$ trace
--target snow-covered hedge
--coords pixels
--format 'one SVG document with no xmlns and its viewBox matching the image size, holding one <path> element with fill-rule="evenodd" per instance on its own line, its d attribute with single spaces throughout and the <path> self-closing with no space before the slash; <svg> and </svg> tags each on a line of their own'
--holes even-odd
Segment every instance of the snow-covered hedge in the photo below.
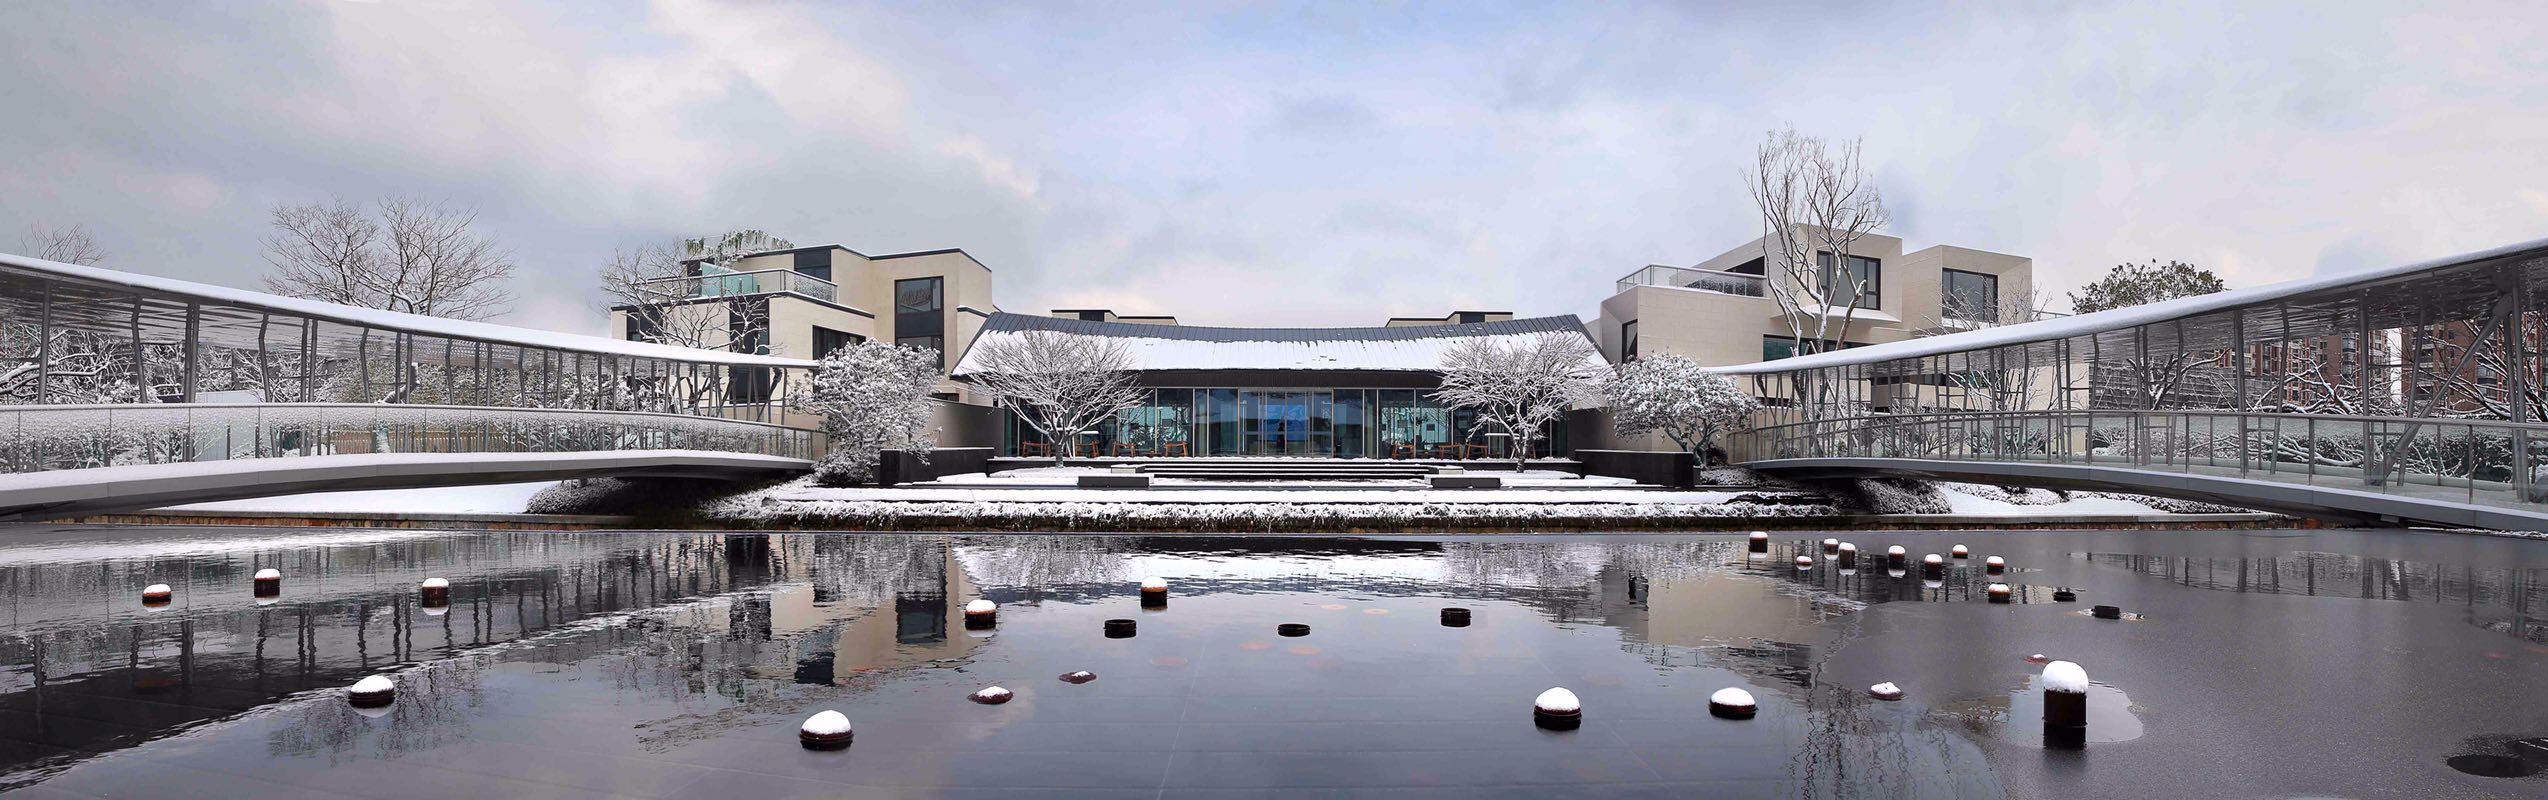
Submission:
<svg viewBox="0 0 2548 800">
<path fill-rule="evenodd" d="M 1944 514 L 1953 511 L 1947 501 L 1938 494 L 1934 486 L 1924 481 L 1892 478 L 1866 478 L 1833 482 L 1828 488 L 1836 503 L 1843 509 L 1876 514 Z"/>
</svg>

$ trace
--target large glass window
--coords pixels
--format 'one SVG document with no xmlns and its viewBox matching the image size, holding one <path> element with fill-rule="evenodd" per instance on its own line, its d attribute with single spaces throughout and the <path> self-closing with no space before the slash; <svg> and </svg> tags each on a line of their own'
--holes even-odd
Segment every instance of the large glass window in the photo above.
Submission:
<svg viewBox="0 0 2548 800">
<path fill-rule="evenodd" d="M 1830 304 L 1836 307 L 1851 305 L 1851 292 L 1857 292 L 1855 305 L 1860 308 L 1880 309 L 1881 265 L 1878 259 L 1852 255 L 1847 257 L 1847 267 L 1845 271 L 1836 268 L 1834 254 L 1826 251 L 1817 253 L 1820 285 L 1826 288 L 1825 294 Z"/>
<path fill-rule="evenodd" d="M 936 277 L 927 278 L 905 279 L 895 281 L 895 311 L 897 315 L 936 314 L 944 308 L 942 295 L 943 279 Z"/>
<path fill-rule="evenodd" d="M 946 358 L 943 337 L 933 335 L 929 336 L 905 336 L 896 338 L 896 345 L 927 351 L 935 355 L 938 367 L 944 371 Z"/>
<path fill-rule="evenodd" d="M 1622 324 L 1622 343 L 1621 358 L 1623 362 L 1633 360 L 1638 356 L 1638 322 L 1633 319 Z"/>
<path fill-rule="evenodd" d="M 1333 423 L 1335 442 L 1334 455 L 1343 458 L 1363 458 L 1368 454 L 1369 427 L 1366 421 L 1367 393 L 1363 390 L 1338 390 L 1333 393 Z"/>
<path fill-rule="evenodd" d="M 1198 408 L 1206 434 L 1208 456 L 1241 455 L 1241 440 L 1238 393 L 1235 389 L 1198 390 Z"/>
<path fill-rule="evenodd" d="M 852 333 L 814 326 L 813 331 L 814 350 L 813 357 L 818 359 L 824 357 L 841 348 L 855 345 L 865 341 L 865 337 Z"/>
<path fill-rule="evenodd" d="M 798 251 L 793 254 L 793 270 L 800 274 L 826 281 L 832 281 L 832 252 L 829 247 Z"/>
<path fill-rule="evenodd" d="M 897 280 L 895 284 L 894 335 L 897 344 L 936 352 L 941 370 L 945 365 L 946 357 L 944 344 L 943 279 L 936 277 Z"/>
<path fill-rule="evenodd" d="M 1998 297 L 1998 276 L 1989 274 L 1947 269 L 1942 271 L 1941 294 L 1941 312 L 1946 318 L 1983 322 L 1999 322 Z"/>
</svg>

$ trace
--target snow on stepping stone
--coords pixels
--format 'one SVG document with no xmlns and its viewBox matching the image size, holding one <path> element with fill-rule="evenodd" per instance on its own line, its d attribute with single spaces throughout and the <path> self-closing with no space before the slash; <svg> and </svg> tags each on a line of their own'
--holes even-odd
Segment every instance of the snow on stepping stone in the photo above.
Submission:
<svg viewBox="0 0 2548 800">
<path fill-rule="evenodd" d="M 1712 694 L 1709 701 L 1710 712 L 1717 717 L 1730 719 L 1750 719 L 1756 714 L 1757 706 L 1753 696 L 1746 690 L 1734 687 L 1728 687 L 1719 690 Z"/>
<path fill-rule="evenodd" d="M 977 691 L 969 695 L 969 699 L 975 703 L 989 705 L 1003 704 L 1010 701 L 1013 697 L 1013 691 L 997 686 L 991 686 Z"/>
<path fill-rule="evenodd" d="M 1092 672 L 1081 670 L 1062 674 L 1058 679 L 1064 682 L 1075 684 L 1083 684 L 1091 682 L 1097 679 L 1097 675 Z"/>
<path fill-rule="evenodd" d="M 985 599 L 977 599 L 964 606 L 965 621 L 968 628 L 981 629 L 996 626 L 998 606 L 995 602 Z"/>
<path fill-rule="evenodd" d="M 1534 719 L 1542 727 L 1557 729 L 1571 729 L 1580 724 L 1582 708 L 1581 702 L 1574 693 L 1564 687 L 1552 687 L 1539 694 L 1533 702 Z"/>
<path fill-rule="evenodd" d="M 395 699 L 396 685 L 388 678 L 381 675 L 370 675 L 359 680 L 346 690 L 346 696 L 349 703 L 357 708 L 378 708 L 390 705 Z"/>
<path fill-rule="evenodd" d="M 142 593 L 142 603 L 146 607 L 155 609 L 169 605 L 173 600 L 173 590 L 168 584 L 153 584 L 146 587 Z"/>
<path fill-rule="evenodd" d="M 804 748 L 817 750 L 838 750 L 850 746 L 854 735 L 850 721 L 841 713 L 831 710 L 825 710 L 812 715 L 800 725 L 800 742 Z"/>
<path fill-rule="evenodd" d="M 255 573 L 252 579 L 253 596 L 265 604 L 280 594 L 282 574 L 278 569 L 266 568 Z"/>
<path fill-rule="evenodd" d="M 1904 695 L 1903 690 L 1893 682 L 1881 682 L 1870 687 L 1868 691 L 1870 696 L 1876 699 L 1890 701 L 1897 701 L 1902 699 Z"/>
</svg>

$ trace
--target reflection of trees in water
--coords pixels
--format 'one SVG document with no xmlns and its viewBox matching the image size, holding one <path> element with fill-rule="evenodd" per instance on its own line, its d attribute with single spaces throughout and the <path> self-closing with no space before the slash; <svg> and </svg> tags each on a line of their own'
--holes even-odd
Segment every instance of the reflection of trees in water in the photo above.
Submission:
<svg viewBox="0 0 2548 800">
<path fill-rule="evenodd" d="M 267 752 L 277 756 L 327 756 L 333 764 L 351 755 L 364 758 L 390 758 L 447 745 L 468 738 L 470 715 L 484 705 L 484 673 L 495 654 L 475 654 L 406 670 L 392 676 L 398 685 L 396 698 L 382 718 L 367 718 L 344 701 L 340 691 L 320 690 L 317 697 L 284 707 L 280 712 L 288 719 L 268 733 Z M 354 755 L 356 744 L 369 741 L 368 751 Z"/>
<path fill-rule="evenodd" d="M 999 537 L 962 537 L 955 541 L 956 556 L 975 585 L 1014 587 L 1031 591 L 1041 588 L 1077 584 L 1111 583 L 1126 578 L 1122 573 L 1130 545 L 1116 537 L 1094 536 L 1007 536 Z"/>
<path fill-rule="evenodd" d="M 872 603 L 902 593 L 940 590 L 950 541 L 946 536 L 928 536 L 851 534 L 813 536 L 810 574 L 818 602 Z"/>
<path fill-rule="evenodd" d="M 1978 747 L 1954 731 L 1895 706 L 1867 699 L 1859 688 L 1831 684 L 1818 684 L 1794 693 L 1807 710 L 1802 720 L 1803 742 L 1791 752 L 1789 769 L 1798 797 L 1831 798 L 1893 796 L 1928 797 L 2004 796 L 2004 790 Z"/>
</svg>

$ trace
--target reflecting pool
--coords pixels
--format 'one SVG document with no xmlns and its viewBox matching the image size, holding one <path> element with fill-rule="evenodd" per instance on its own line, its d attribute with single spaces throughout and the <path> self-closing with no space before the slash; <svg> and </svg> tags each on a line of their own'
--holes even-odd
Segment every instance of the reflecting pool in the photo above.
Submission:
<svg viewBox="0 0 2548 800">
<path fill-rule="evenodd" d="M 2450 764 L 2525 758 L 2525 742 L 2548 734 L 2548 542 L 2398 531 L 1855 533 L 1857 568 L 1821 557 L 1820 534 L 1780 534 L 1755 558 L 1741 536 L 1236 537 L 464 532 L 18 527 L 0 538 L 0 787 L 23 796 L 371 797 L 902 797 L 1555 796 L 1754 797 L 2541 796 L 2548 774 L 2491 778 Z M 2094 681 L 2084 749 L 2046 748 L 2033 654 L 2081 663 Z M 797 725 L 823 709 L 851 719 L 855 744 L 835 753 L 799 747 Z M 1581 726 L 1553 731 L 1533 724 L 1532 698 L 1561 685 L 1582 699 Z M 394 678 L 397 699 L 377 716 L 348 705 L 343 688 L 373 673 Z M 1707 696 L 1732 686 L 1758 698 L 1755 719 L 1711 718 Z M 1919 558 L 1961 543 L 1973 554 L 1925 581 Z M 998 603 L 996 627 L 968 626 L 963 606 L 980 598 Z M 418 587 L 430 577 L 449 580 L 449 605 L 429 609 Z M 278 596 L 258 598 L 251 576 L 270 567 L 283 575 Z M 1166 602 L 1143 602 L 1141 580 L 1166 579 Z M 1014 692 L 1005 704 L 967 700 L 994 684 Z M 1907 549 L 1905 574 L 1888 574 L 1885 547 Z M 1876 682 L 1900 684 L 1898 703 L 1868 697 Z M 174 590 L 164 607 L 141 601 L 152 583 Z M 1987 555 L 2007 559 L 2005 576 L 1983 575 Z M 2124 620 L 2095 619 L 2093 605 L 2118 606 Z M 2010 584 L 2009 603 L 1989 602 L 1992 582 Z"/>
</svg>

